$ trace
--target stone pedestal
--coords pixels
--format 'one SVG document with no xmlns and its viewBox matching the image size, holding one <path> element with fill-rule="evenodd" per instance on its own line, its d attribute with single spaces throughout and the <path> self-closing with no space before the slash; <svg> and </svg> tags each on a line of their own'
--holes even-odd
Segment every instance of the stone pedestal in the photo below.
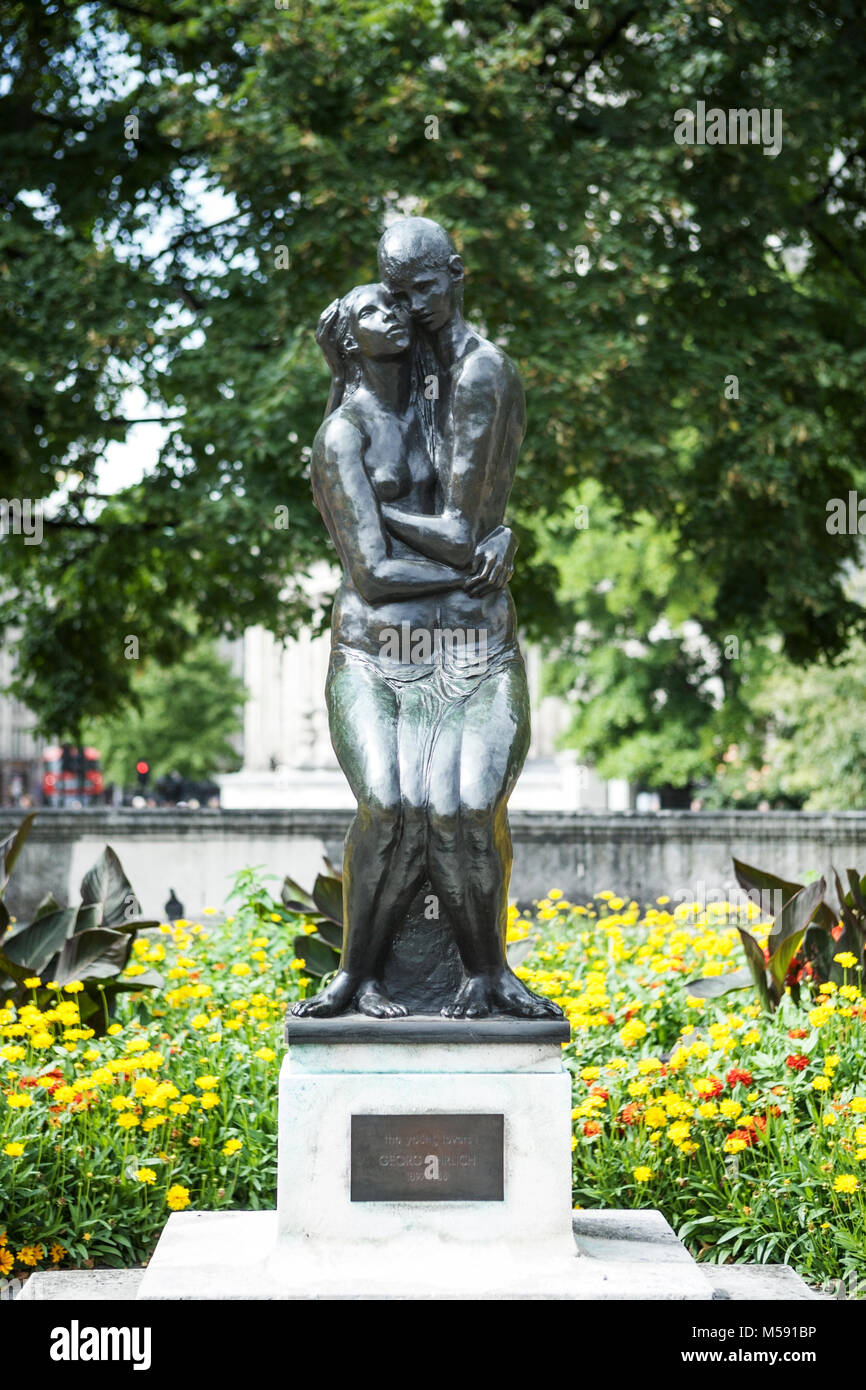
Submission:
<svg viewBox="0 0 866 1390">
<path fill-rule="evenodd" d="M 334 1020 L 290 1019 L 279 1087 L 279 1167 L 277 1212 L 182 1213 L 171 1216 L 137 1294 L 142 1299 L 309 1299 L 314 1298 L 479 1299 L 706 1298 L 708 1286 L 692 1269 L 688 1255 L 677 1268 L 644 1252 L 637 1271 L 622 1259 L 586 1258 L 576 1243 L 571 1210 L 571 1086 L 560 1057 L 569 1026 L 556 1020 L 447 1020 L 434 1016 L 382 1021 L 354 1016 Z"/>
</svg>

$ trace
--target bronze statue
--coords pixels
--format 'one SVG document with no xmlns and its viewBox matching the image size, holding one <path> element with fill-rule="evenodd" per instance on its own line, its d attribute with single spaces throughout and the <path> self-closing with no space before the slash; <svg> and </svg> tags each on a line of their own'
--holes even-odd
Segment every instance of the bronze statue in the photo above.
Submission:
<svg viewBox="0 0 866 1390">
<path fill-rule="evenodd" d="M 507 896 L 512 856 L 506 809 L 529 745 L 529 704 L 524 663 L 517 644 L 515 611 L 507 586 L 513 568 L 514 540 L 503 520 L 524 430 L 523 392 L 517 369 L 504 352 L 471 329 L 462 318 L 464 266 L 445 230 L 426 218 L 406 218 L 387 228 L 378 246 L 382 284 L 359 286 L 324 310 L 316 335 L 333 375 L 327 411 L 314 443 L 311 474 L 314 497 L 340 558 L 344 577 L 334 604 L 331 658 L 326 690 L 332 742 L 358 803 L 344 854 L 344 943 L 339 972 L 325 990 L 292 1008 L 298 1016 L 329 1016 L 354 1011 L 385 1019 L 408 1012 L 383 986 L 383 962 L 393 938 L 425 880 L 441 903 L 457 944 L 465 978 L 440 1012 L 455 1019 L 504 1014 L 527 1018 L 562 1017 L 558 1006 L 532 993 L 509 969 L 505 955 Z"/>
</svg>

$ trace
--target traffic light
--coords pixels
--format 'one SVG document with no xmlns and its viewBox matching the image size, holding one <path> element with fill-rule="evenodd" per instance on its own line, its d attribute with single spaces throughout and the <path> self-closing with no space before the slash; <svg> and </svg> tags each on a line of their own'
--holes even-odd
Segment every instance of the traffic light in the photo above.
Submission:
<svg viewBox="0 0 866 1390">
<path fill-rule="evenodd" d="M 136 769 L 139 786 L 146 787 L 149 774 L 149 764 L 143 760 L 139 760 L 136 765 Z"/>
</svg>

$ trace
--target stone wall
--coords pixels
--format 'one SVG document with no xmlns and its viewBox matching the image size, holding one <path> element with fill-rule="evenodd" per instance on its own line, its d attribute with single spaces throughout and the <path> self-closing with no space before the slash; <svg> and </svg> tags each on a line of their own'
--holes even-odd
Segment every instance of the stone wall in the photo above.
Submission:
<svg viewBox="0 0 866 1390">
<path fill-rule="evenodd" d="M 866 873 L 866 812 L 824 813 L 771 812 L 701 813 L 675 812 L 563 813 L 515 812 L 511 819 L 515 854 L 511 896 L 525 903 L 557 887 L 571 900 L 583 901 L 599 890 L 610 889 L 643 902 L 667 893 L 672 899 L 707 901 L 733 893 L 732 855 L 791 878 L 833 862 L 841 874 L 851 865 Z M 50 889 L 60 901 L 77 901 L 81 878 L 107 842 L 116 850 L 148 916 L 161 916 L 171 888 L 190 914 L 206 906 L 223 907 L 233 873 L 255 864 L 281 877 L 288 872 L 305 886 L 311 886 L 325 852 L 338 862 L 350 813 L 343 811 L 110 810 L 71 811 L 43 809 L 39 815 L 13 875 L 6 899 L 13 914 L 23 918 Z M 6 836 L 23 815 L 14 809 L 0 811 L 0 835 Z"/>
</svg>

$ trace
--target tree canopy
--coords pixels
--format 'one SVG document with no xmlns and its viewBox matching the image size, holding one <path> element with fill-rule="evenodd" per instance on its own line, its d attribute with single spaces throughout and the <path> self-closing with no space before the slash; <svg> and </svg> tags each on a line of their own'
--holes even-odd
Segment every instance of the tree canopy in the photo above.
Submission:
<svg viewBox="0 0 866 1390">
<path fill-rule="evenodd" d="M 735 725 L 749 652 L 771 635 L 794 664 L 838 656 L 863 625 L 863 609 L 843 592 L 859 537 L 827 532 L 826 503 L 862 482 L 866 169 L 866 20 L 858 0 L 683 0 L 605 5 L 294 0 L 284 8 L 254 0 L 5 1 L 0 13 L 0 354 L 0 477 L 7 497 L 47 497 L 42 545 L 6 535 L 2 621 L 22 628 L 17 690 L 55 735 L 125 706 L 133 686 L 123 641 L 137 633 L 143 654 L 165 662 L 203 633 L 236 633 L 257 621 L 286 636 L 311 614 L 299 579 L 328 546 L 307 485 L 308 449 L 324 407 L 326 376 L 311 331 L 333 295 L 376 275 L 375 245 L 386 218 L 409 210 L 436 217 L 450 229 L 467 263 L 467 314 L 516 358 L 528 389 L 528 429 L 511 511 L 522 543 L 513 592 L 528 633 L 561 640 L 578 628 L 596 747 L 655 784 L 672 780 L 672 761 L 660 746 L 676 727 L 682 778 L 713 762 Z M 167 424 L 158 464 L 139 482 L 110 497 L 98 496 L 97 470 L 108 443 L 125 438 L 130 384 L 137 384 Z M 716 107 L 780 111 L 784 141 L 774 157 L 757 144 L 682 145 L 675 140 L 677 110 Z M 574 508 L 590 485 L 606 530 L 574 532 Z M 705 693 L 708 673 L 718 680 L 730 712 L 720 718 Z M 673 614 L 671 636 L 646 640 Z"/>
</svg>

